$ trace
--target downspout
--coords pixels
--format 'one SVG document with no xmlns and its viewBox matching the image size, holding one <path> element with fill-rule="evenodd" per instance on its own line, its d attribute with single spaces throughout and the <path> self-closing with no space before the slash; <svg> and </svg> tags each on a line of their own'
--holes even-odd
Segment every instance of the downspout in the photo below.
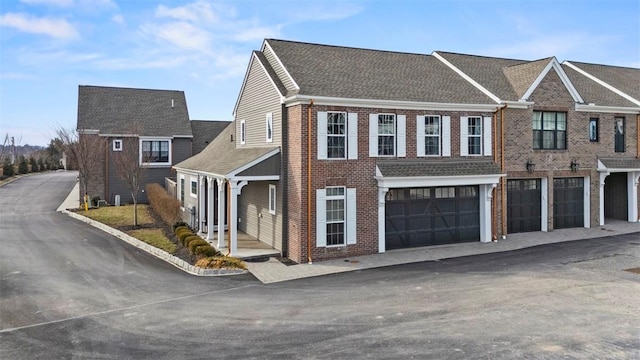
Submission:
<svg viewBox="0 0 640 360">
<path fill-rule="evenodd" d="M 311 151 L 312 135 L 311 128 L 312 124 L 311 117 L 312 113 L 313 99 L 311 99 L 309 103 L 308 109 L 307 120 L 307 142 L 308 140 L 307 147 L 307 252 L 308 264 L 312 264 L 311 239 L 311 203 L 312 197 L 311 193 L 312 189 L 311 182 Z"/>
<path fill-rule="evenodd" d="M 637 150 L 637 158 L 640 158 L 640 114 L 638 114 L 636 118 L 636 124 L 637 136 L 636 140 Z"/>
<path fill-rule="evenodd" d="M 103 194 L 105 201 L 108 199 L 110 200 L 110 197 L 108 197 L 109 191 L 109 160 L 110 162 L 109 155 L 109 141 L 107 137 L 105 148 L 105 173 L 104 184 L 105 182 L 104 194 Z M 85 191 L 88 192 L 87 188 Z"/>
<path fill-rule="evenodd" d="M 506 177 L 501 177 L 501 208 L 502 238 L 506 238 L 507 233 L 506 214 L 506 207 L 507 203 L 506 196 Z M 504 146 L 505 138 L 504 130 L 505 124 L 505 120 L 504 111 L 508 105 L 504 103 L 504 106 L 500 108 L 501 124 L 501 138 L 500 142 L 501 148 L 501 171 L 503 174 L 506 172 L 505 161 L 505 144 Z"/>
<path fill-rule="evenodd" d="M 491 204 L 492 208 L 492 240 L 497 240 L 497 205 L 495 200 L 496 198 L 496 189 L 495 186 L 492 190 L 492 200 Z M 497 163 L 497 131 L 498 133 L 497 124 L 497 114 L 498 110 L 496 110 L 493 115 L 493 162 Z"/>
<path fill-rule="evenodd" d="M 281 156 L 281 184 L 282 188 L 281 192 L 282 196 L 282 216 L 282 229 L 281 240 L 282 238 L 281 250 L 283 258 L 288 258 L 289 228 L 289 223 L 288 216 L 289 218 L 288 203 L 289 199 L 288 194 L 288 183 L 289 185 L 288 176 L 289 172 L 288 168 L 289 158 L 288 159 L 289 154 L 288 147 L 289 143 L 288 115 L 286 105 L 282 104 L 281 109 L 282 115 L 281 128 L 282 137 Z"/>
<path fill-rule="evenodd" d="M 229 223 L 234 220 L 231 218 L 231 214 L 230 210 L 231 202 L 231 183 L 229 178 L 226 182 L 226 203 L 225 210 L 227 215 L 226 219 L 227 224 L 231 224 Z M 231 253 L 231 227 L 228 225 L 225 238 L 225 242 L 228 250 L 225 256 L 229 256 Z M 237 232 L 237 225 L 236 230 Z"/>
</svg>

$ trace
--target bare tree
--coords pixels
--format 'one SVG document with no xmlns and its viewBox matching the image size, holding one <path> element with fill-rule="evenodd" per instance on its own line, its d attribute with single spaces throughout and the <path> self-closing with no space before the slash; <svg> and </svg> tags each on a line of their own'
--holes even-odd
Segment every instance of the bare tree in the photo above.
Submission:
<svg viewBox="0 0 640 360">
<path fill-rule="evenodd" d="M 115 151 L 112 156 L 114 166 L 119 177 L 124 183 L 132 197 L 134 208 L 134 216 L 133 225 L 138 226 L 138 214 L 137 210 L 138 196 L 144 185 L 147 167 L 143 164 L 148 161 L 144 154 L 139 154 L 139 143 L 138 138 L 135 134 L 141 133 L 139 127 L 134 125 L 127 133 L 135 135 L 121 139 L 121 151 Z"/>
<path fill-rule="evenodd" d="M 88 195 L 93 181 L 97 179 L 99 170 L 102 163 L 102 159 L 107 143 L 106 139 L 96 134 L 90 133 L 81 129 L 76 130 L 60 128 L 56 130 L 57 136 L 61 141 L 67 154 L 73 157 L 78 167 L 81 190 L 81 194 Z"/>
</svg>

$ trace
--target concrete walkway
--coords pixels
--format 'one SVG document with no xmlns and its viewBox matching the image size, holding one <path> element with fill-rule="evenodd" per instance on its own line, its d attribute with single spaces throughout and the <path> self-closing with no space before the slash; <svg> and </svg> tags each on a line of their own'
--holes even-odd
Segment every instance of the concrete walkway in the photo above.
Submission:
<svg viewBox="0 0 640 360">
<path fill-rule="evenodd" d="M 407 249 L 389 251 L 383 254 L 362 256 L 345 259 L 324 261 L 311 264 L 300 264 L 287 266 L 274 258 L 264 262 L 247 262 L 248 269 L 257 278 L 265 284 L 352 271 L 418 262 L 441 260 L 443 259 L 516 250 L 539 245 L 631 233 L 637 233 L 640 240 L 640 222 L 632 223 L 623 221 L 609 220 L 604 227 L 563 229 L 546 232 L 534 232 L 509 235 L 507 239 L 489 243 L 476 242 Z M 78 189 L 77 184 L 57 210 L 61 211 L 79 206 Z"/>
</svg>

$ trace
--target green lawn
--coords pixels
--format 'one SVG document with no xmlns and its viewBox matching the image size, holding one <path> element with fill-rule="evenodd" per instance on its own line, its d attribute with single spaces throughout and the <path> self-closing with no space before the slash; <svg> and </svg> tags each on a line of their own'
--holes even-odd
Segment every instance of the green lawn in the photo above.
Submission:
<svg viewBox="0 0 640 360">
<path fill-rule="evenodd" d="M 122 226 L 133 225 L 134 214 L 133 209 L 133 205 L 125 205 L 123 206 L 111 206 L 89 209 L 89 211 L 80 210 L 79 214 L 87 217 L 115 228 Z M 138 204 L 138 225 L 144 225 L 153 224 L 154 222 L 147 209 L 148 205 L 144 204 Z"/>
</svg>

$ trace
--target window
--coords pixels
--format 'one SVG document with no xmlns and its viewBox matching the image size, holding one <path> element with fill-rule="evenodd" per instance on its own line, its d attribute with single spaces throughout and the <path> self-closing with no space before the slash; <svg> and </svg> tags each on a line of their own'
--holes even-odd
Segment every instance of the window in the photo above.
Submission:
<svg viewBox="0 0 640 360">
<path fill-rule="evenodd" d="M 182 175 L 180 178 L 180 203 L 182 207 L 184 206 L 185 190 L 185 179 Z"/>
<path fill-rule="evenodd" d="M 197 179 L 193 178 L 191 178 L 190 196 L 196 198 L 197 198 L 197 190 L 198 184 Z"/>
<path fill-rule="evenodd" d="M 378 155 L 383 156 L 395 156 L 396 122 L 395 115 L 391 114 L 379 114 L 377 119 L 378 135 Z"/>
<path fill-rule="evenodd" d="M 450 143 L 450 116 L 428 115 L 417 117 L 417 136 L 416 140 L 417 144 L 417 156 L 451 156 Z"/>
<path fill-rule="evenodd" d="M 276 213 L 276 186 L 270 184 L 269 187 L 269 213 L 275 215 Z"/>
<path fill-rule="evenodd" d="M 158 164 L 170 164 L 170 140 L 141 140 L 141 163 Z"/>
<path fill-rule="evenodd" d="M 246 124 L 245 120 L 241 120 L 240 127 L 240 142 L 241 144 L 245 144 L 246 140 Z"/>
<path fill-rule="evenodd" d="M 562 150 L 566 149 L 566 130 L 567 126 L 566 113 L 562 112 L 553 112 L 533 111 L 533 149 L 543 149 Z"/>
<path fill-rule="evenodd" d="M 327 113 L 327 157 L 331 159 L 335 158 L 342 159 L 346 158 L 346 113 Z"/>
<path fill-rule="evenodd" d="M 615 146 L 615 152 L 625 152 L 625 139 L 624 135 L 625 127 L 624 118 L 615 118 L 614 138 Z"/>
<path fill-rule="evenodd" d="M 406 157 L 406 115 L 386 114 L 369 114 L 369 157 L 389 156 Z"/>
<path fill-rule="evenodd" d="M 598 142 L 599 140 L 599 135 L 598 118 L 591 118 L 589 122 L 589 138 L 590 142 Z"/>
<path fill-rule="evenodd" d="M 332 187 L 326 189 L 326 233 L 327 239 L 326 246 L 339 245 L 343 245 L 345 241 L 345 187 Z"/>
<path fill-rule="evenodd" d="M 122 151 L 122 140 L 120 139 L 114 139 L 113 142 L 113 151 Z"/>
<path fill-rule="evenodd" d="M 486 156 L 491 155 L 492 151 L 492 118 L 490 117 L 473 116 L 465 117 L 460 117 L 460 134 L 461 138 L 460 143 L 460 156 L 477 155 L 482 155 Z"/>
<path fill-rule="evenodd" d="M 316 219 L 317 223 L 316 230 L 318 247 L 351 245 L 356 243 L 356 189 L 337 186 L 316 190 Z"/>
<path fill-rule="evenodd" d="M 324 160 L 329 159 L 357 159 L 358 148 L 357 133 L 358 126 L 357 113 L 335 112 L 317 112 L 318 126 L 318 159 Z"/>
<path fill-rule="evenodd" d="M 482 119 L 479 117 L 468 117 L 468 155 L 482 155 Z"/>
<path fill-rule="evenodd" d="M 267 113 L 266 116 L 266 142 L 272 142 L 273 140 L 273 118 L 272 113 Z"/>
</svg>

